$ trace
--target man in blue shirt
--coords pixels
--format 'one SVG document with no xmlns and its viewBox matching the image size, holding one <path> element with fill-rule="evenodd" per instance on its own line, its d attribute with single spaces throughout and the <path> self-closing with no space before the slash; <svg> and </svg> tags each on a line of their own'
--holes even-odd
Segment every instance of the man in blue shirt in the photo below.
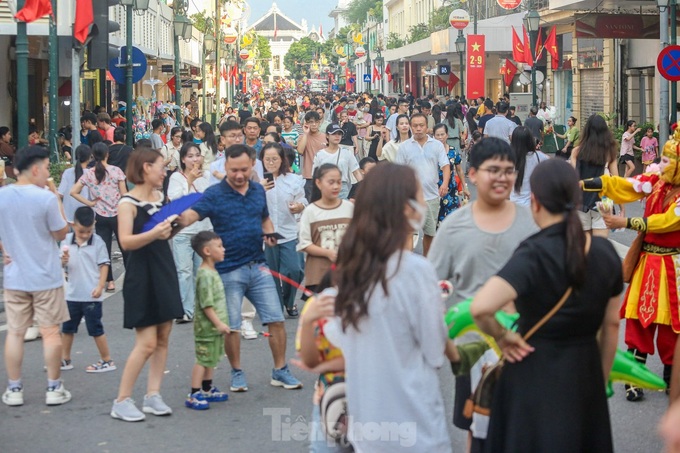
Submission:
<svg viewBox="0 0 680 453">
<path fill-rule="evenodd" d="M 302 388 L 302 384 L 290 372 L 285 360 L 286 340 L 283 312 L 273 278 L 268 272 L 262 245 L 263 235 L 274 233 L 274 227 L 267 208 L 265 191 L 262 185 L 250 181 L 255 159 L 255 150 L 249 146 L 239 144 L 228 147 L 225 153 L 225 164 L 226 178 L 219 183 L 208 188 L 199 202 L 181 215 L 180 224 L 186 226 L 207 217 L 211 220 L 215 233 L 220 236 L 226 249 L 225 260 L 216 265 L 225 289 L 231 334 L 225 338 L 225 347 L 232 369 L 231 391 L 242 392 L 249 390 L 240 361 L 240 345 L 241 307 L 245 295 L 254 305 L 263 324 L 267 324 L 270 335 L 269 344 L 274 358 L 271 385 L 292 389 Z M 276 238 L 264 235 L 266 244 L 272 247 L 276 245 Z"/>
</svg>

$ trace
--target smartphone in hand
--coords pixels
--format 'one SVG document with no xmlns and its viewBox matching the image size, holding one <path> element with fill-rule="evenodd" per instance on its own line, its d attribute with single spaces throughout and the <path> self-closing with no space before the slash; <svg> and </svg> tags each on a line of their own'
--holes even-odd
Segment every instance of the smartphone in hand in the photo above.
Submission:
<svg viewBox="0 0 680 453">
<path fill-rule="evenodd" d="M 270 172 L 264 172 L 263 176 L 265 180 L 268 180 L 269 182 L 273 182 L 274 178 L 272 173 Z"/>
</svg>

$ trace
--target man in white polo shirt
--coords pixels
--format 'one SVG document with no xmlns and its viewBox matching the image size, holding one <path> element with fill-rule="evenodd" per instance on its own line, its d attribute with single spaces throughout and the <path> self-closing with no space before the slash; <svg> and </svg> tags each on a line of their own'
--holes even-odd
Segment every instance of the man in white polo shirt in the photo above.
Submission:
<svg viewBox="0 0 680 453">
<path fill-rule="evenodd" d="M 427 117 L 423 114 L 415 114 L 410 119 L 410 124 L 413 136 L 401 144 L 397 152 L 396 163 L 410 166 L 417 172 L 428 208 L 425 214 L 423 246 L 423 255 L 426 257 L 435 234 L 438 215 L 440 207 L 440 197 L 446 195 L 451 175 L 450 164 L 446 151 L 442 143 L 427 135 Z M 443 173 L 443 184 L 438 188 L 440 168 Z"/>
<path fill-rule="evenodd" d="M 507 116 L 509 105 L 504 102 L 499 102 L 497 105 L 497 112 L 496 116 L 487 121 L 484 130 L 484 137 L 495 137 L 503 140 L 510 144 L 510 140 L 513 132 L 517 125 L 516 123 L 508 119 Z"/>
</svg>

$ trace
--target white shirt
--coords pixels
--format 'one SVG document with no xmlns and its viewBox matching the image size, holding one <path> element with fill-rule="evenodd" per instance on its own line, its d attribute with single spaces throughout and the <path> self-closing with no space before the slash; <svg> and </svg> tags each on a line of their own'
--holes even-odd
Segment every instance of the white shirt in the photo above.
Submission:
<svg viewBox="0 0 680 453">
<path fill-rule="evenodd" d="M 11 257 L 12 262 L 4 267 L 4 289 L 32 292 L 54 289 L 63 286 L 63 276 L 57 243 L 51 235 L 51 232 L 59 231 L 66 226 L 66 222 L 61 215 L 57 198 L 52 192 L 33 185 L 20 185 L 14 184 L 0 189 L 0 240 L 6 254 Z"/>
<path fill-rule="evenodd" d="M 90 295 L 99 282 L 100 270 L 100 266 L 105 265 L 110 265 L 110 261 L 107 249 L 103 239 L 95 233 L 93 234 L 88 242 L 80 246 L 75 242 L 73 233 L 69 233 L 63 242 L 63 246 L 68 246 L 69 250 L 69 260 L 66 267 L 68 274 L 68 281 L 66 285 L 65 297 L 67 301 L 76 302 L 87 302 L 102 301 L 104 297 L 95 298 Z"/>
<path fill-rule="evenodd" d="M 414 169 L 417 173 L 423 189 L 423 194 L 426 201 L 432 200 L 439 197 L 439 192 L 438 185 L 440 168 L 449 166 L 450 164 L 446 151 L 442 143 L 428 136 L 424 146 L 421 146 L 413 137 L 401 143 L 398 149 L 395 163 L 408 165 Z"/>
<path fill-rule="evenodd" d="M 75 184 L 75 168 L 72 167 L 65 170 L 62 174 L 60 184 L 58 188 L 58 192 L 62 197 L 62 201 L 66 218 L 68 222 L 73 223 L 74 216 L 76 209 L 85 205 L 76 200 L 74 197 L 70 196 L 70 192 Z M 80 195 L 89 200 L 90 199 L 88 186 L 83 186 L 83 189 Z"/>
<path fill-rule="evenodd" d="M 530 203 L 531 188 L 530 187 L 530 177 L 533 171 L 538 164 L 543 161 L 549 159 L 547 155 L 539 151 L 527 153 L 522 184 L 519 194 L 513 189 L 510 195 L 510 200 L 517 204 L 529 207 Z"/>
<path fill-rule="evenodd" d="M 329 163 L 338 166 L 341 172 L 342 181 L 347 184 L 351 184 L 351 177 L 353 172 L 360 169 L 358 163 L 352 152 L 344 148 L 340 147 L 336 152 L 332 153 L 325 149 L 318 151 L 314 157 L 312 175 L 317 168 L 324 164 Z"/>
<path fill-rule="evenodd" d="M 497 115 L 487 121 L 484 128 L 484 136 L 495 137 L 503 140 L 510 144 L 510 138 L 514 130 L 517 126 L 517 124 L 501 115 Z"/>
<path fill-rule="evenodd" d="M 210 185 L 208 177 L 208 172 L 204 172 L 204 175 L 193 182 L 191 187 L 189 187 L 188 181 L 184 174 L 178 171 L 172 174 L 169 181 L 167 195 L 170 200 L 175 200 L 191 193 L 203 193 Z M 180 231 L 179 234 L 185 234 L 192 235 L 201 231 L 212 230 L 213 228 L 209 218 L 206 217 L 202 220 L 196 222 Z"/>
<path fill-rule="evenodd" d="M 164 161 L 170 159 L 169 164 L 165 167 L 167 171 L 168 170 L 174 170 L 180 167 L 179 162 L 180 158 L 179 154 L 180 148 L 175 148 L 170 141 L 164 145 L 161 149 L 161 153 L 164 159 Z"/>
<path fill-rule="evenodd" d="M 302 177 L 293 173 L 289 173 L 276 177 L 274 187 L 265 193 L 270 217 L 274 226 L 274 231 L 282 235 L 285 239 L 279 239 L 277 243 L 286 243 L 297 239 L 298 235 L 298 226 L 296 215 L 290 212 L 289 203 L 302 203 L 305 207 L 309 204 L 305 197 L 305 193 L 304 189 L 305 181 Z"/>
<path fill-rule="evenodd" d="M 447 334 L 443 319 L 444 308 L 434 268 L 425 258 L 404 250 L 399 264 L 397 252 L 389 259 L 387 269 L 389 296 L 385 296 L 381 284 L 377 284 L 368 301 L 368 315 L 360 320 L 358 330 L 350 326 L 343 333 L 340 318 L 331 318 L 324 328 L 324 332 L 329 341 L 341 349 L 345 359 L 348 409 L 353 422 L 350 426 L 349 438 L 358 451 L 375 453 L 400 451 L 407 447 L 417 452 L 452 452 L 438 374 L 438 369 L 445 363 L 444 356 Z M 373 426 L 377 423 L 393 426 L 400 435 L 391 437 L 371 435 L 361 428 Z"/>
</svg>

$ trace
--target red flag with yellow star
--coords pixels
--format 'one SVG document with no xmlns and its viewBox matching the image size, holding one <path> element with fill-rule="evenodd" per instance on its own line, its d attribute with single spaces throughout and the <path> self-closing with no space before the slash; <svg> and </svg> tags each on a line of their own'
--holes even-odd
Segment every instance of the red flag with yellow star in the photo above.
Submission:
<svg viewBox="0 0 680 453">
<path fill-rule="evenodd" d="M 505 68 L 503 76 L 504 78 L 505 87 L 508 88 L 511 86 L 513 78 L 517 72 L 517 68 L 513 62 L 507 59 L 505 64 Z"/>
<path fill-rule="evenodd" d="M 469 99 L 475 99 L 481 97 L 485 97 L 485 65 L 486 61 L 485 50 L 485 35 L 468 35 L 467 44 L 467 69 L 466 67 L 467 81 L 466 86 L 467 92 L 466 97 Z"/>
<path fill-rule="evenodd" d="M 517 62 L 525 62 L 525 49 L 523 44 L 513 26 L 512 29 L 512 39 L 513 59 Z"/>
<path fill-rule="evenodd" d="M 552 58 L 552 69 L 555 70 L 559 67 L 559 60 L 557 44 L 556 32 L 556 28 L 554 26 L 549 33 L 545 41 L 545 48 Z"/>
</svg>

